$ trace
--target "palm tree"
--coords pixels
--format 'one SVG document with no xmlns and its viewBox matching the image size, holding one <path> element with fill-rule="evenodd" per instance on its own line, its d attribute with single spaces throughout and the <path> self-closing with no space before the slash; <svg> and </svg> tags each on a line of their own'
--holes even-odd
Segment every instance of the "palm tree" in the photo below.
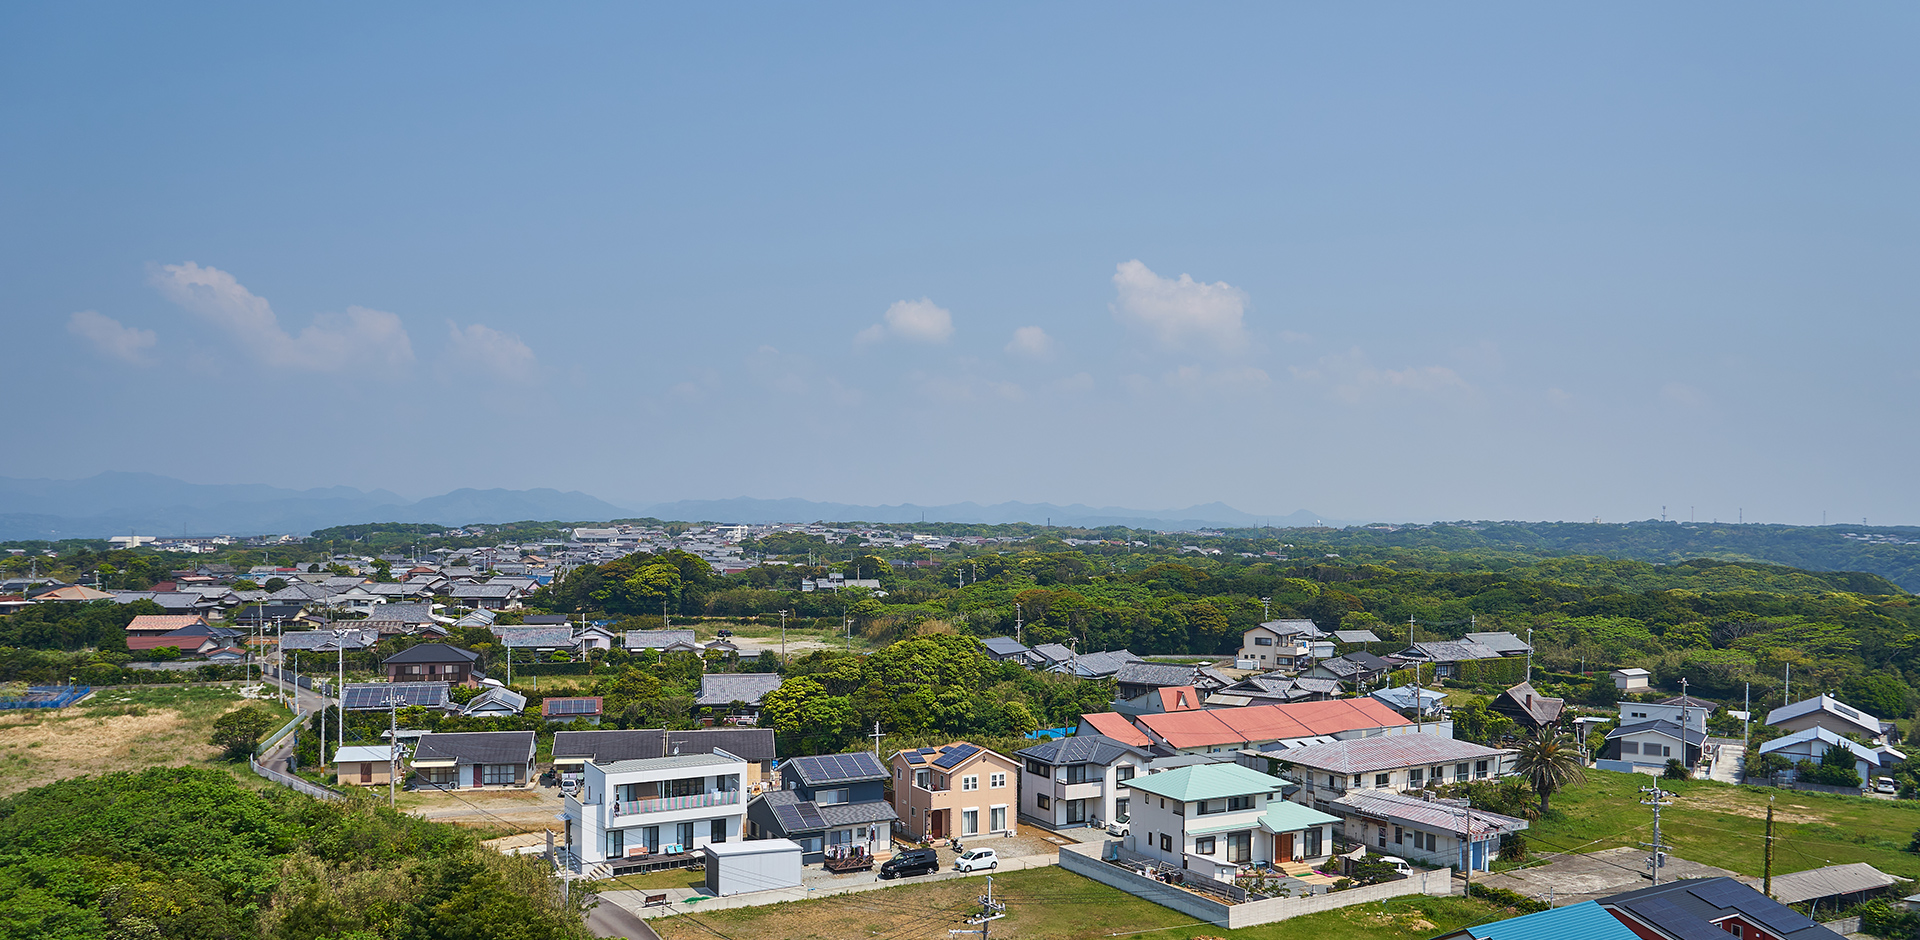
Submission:
<svg viewBox="0 0 1920 940">
<path fill-rule="evenodd" d="M 1555 729 L 1542 729 L 1538 734 L 1521 742 L 1516 751 L 1515 772 L 1527 778 L 1540 799 L 1540 810 L 1543 816 L 1549 811 L 1551 795 L 1569 784 L 1584 781 L 1584 768 L 1582 759 L 1571 738 Z"/>
</svg>

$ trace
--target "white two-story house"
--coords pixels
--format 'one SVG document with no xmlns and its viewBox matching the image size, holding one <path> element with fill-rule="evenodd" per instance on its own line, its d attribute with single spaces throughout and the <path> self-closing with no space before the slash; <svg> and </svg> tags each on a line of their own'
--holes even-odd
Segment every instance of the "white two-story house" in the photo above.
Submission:
<svg viewBox="0 0 1920 940">
<path fill-rule="evenodd" d="M 1097 734 L 1087 734 L 1050 741 L 1014 752 L 1021 764 L 1019 814 L 1051 829 L 1102 824 L 1127 816 L 1130 804 L 1130 781 L 1145 770 L 1152 756 L 1146 749 Z"/>
<path fill-rule="evenodd" d="M 1283 799 L 1284 780 L 1235 764 L 1199 764 L 1132 778 L 1129 829 L 1124 844 L 1129 851 L 1159 863 L 1192 870 L 1213 878 L 1229 881 L 1239 869 L 1269 864 L 1325 859 L 1333 850 L 1332 828 L 1339 818 Z"/>
<path fill-rule="evenodd" d="M 711 754 L 680 755 L 603 763 L 589 761 L 584 765 L 580 788 L 565 799 L 568 843 L 582 867 L 606 863 L 634 865 L 697 852 L 702 846 L 742 839 L 746 803 L 741 779 L 752 770 L 750 763 L 718 748 Z"/>
</svg>

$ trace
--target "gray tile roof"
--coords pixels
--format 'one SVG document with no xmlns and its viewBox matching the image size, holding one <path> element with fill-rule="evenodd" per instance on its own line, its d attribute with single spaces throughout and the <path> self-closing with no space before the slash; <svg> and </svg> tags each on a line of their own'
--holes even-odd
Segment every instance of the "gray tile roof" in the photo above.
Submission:
<svg viewBox="0 0 1920 940">
<path fill-rule="evenodd" d="M 443 644 L 428 643 L 415 646 L 384 659 L 382 664 L 477 663 L 479 654 L 461 648 Z"/>
<path fill-rule="evenodd" d="M 1194 680 L 1195 672 L 1194 667 L 1144 662 L 1127 662 L 1119 667 L 1115 674 L 1116 681 L 1122 684 L 1162 687 L 1191 685 Z"/>
<path fill-rule="evenodd" d="M 1063 662 L 1073 657 L 1073 651 L 1064 645 L 1056 643 L 1047 643 L 1032 647 L 1032 651 L 1052 663 Z"/>
<path fill-rule="evenodd" d="M 1439 663 L 1467 661 L 1500 658 L 1502 654 L 1492 648 L 1470 641 L 1423 641 L 1412 646 L 1402 655 Z"/>
<path fill-rule="evenodd" d="M 841 828 L 878 823 L 890 823 L 899 819 L 892 805 L 885 801 L 868 801 L 820 806 L 816 807 L 818 812 L 829 828 Z M 888 830 L 881 830 L 883 839 Z"/>
<path fill-rule="evenodd" d="M 1458 835 L 1466 833 L 1470 817 L 1473 834 L 1483 837 L 1488 834 L 1520 831 L 1529 828 L 1525 820 L 1476 809 L 1469 810 L 1461 801 L 1441 800 L 1430 801 L 1388 792 L 1386 791 L 1351 791 L 1331 803 L 1346 815 L 1364 815 L 1372 818 L 1404 821 L 1424 830 L 1451 833 Z"/>
<path fill-rule="evenodd" d="M 626 632 L 624 642 L 626 649 L 660 649 L 680 642 L 689 643 L 697 643 L 697 636 L 694 630 L 630 630 Z"/>
<path fill-rule="evenodd" d="M 1057 766 L 1086 763 L 1106 766 L 1130 754 L 1145 754 L 1143 750 L 1098 734 L 1073 736 L 1032 746 L 1015 752 L 1015 756 Z"/>
<path fill-rule="evenodd" d="M 773 760 L 777 755 L 773 730 L 768 729 L 715 728 L 672 732 L 655 729 L 623 730 L 561 731 L 554 735 L 553 752 L 555 759 L 590 759 L 603 764 L 610 761 L 655 758 L 670 754 L 676 749 L 685 754 L 711 754 L 715 747 L 748 761 L 758 762 Z"/>
<path fill-rule="evenodd" d="M 1478 643 L 1503 654 L 1524 654 L 1530 650 L 1529 645 L 1522 639 L 1509 631 L 1467 633 L 1462 639 Z"/>
<path fill-rule="evenodd" d="M 577 645 L 569 626 L 496 626 L 490 629 L 504 646 L 517 649 L 569 649 Z"/>
<path fill-rule="evenodd" d="M 742 674 L 707 674 L 702 676 L 700 690 L 694 702 L 698 706 L 724 707 L 736 701 L 757 705 L 769 693 L 779 688 L 783 680 L 777 673 L 746 673 Z"/>
<path fill-rule="evenodd" d="M 1369 643 L 1382 642 L 1371 630 L 1337 630 L 1332 632 L 1332 637 L 1337 641 L 1343 643 Z"/>
<path fill-rule="evenodd" d="M 462 710 L 462 715 L 470 715 L 482 712 L 503 709 L 516 713 L 524 712 L 527 701 L 525 696 L 506 688 L 490 687 L 485 689 L 468 702 Z"/>
<path fill-rule="evenodd" d="M 524 764 L 532 758 L 535 745 L 535 733 L 531 731 L 431 733 L 421 736 L 414 750 L 413 760 L 444 760 L 451 759 L 467 764 Z"/>
<path fill-rule="evenodd" d="M 349 628 L 337 635 L 333 630 L 316 630 L 285 633 L 281 639 L 281 648 L 285 650 L 299 650 L 306 651 L 323 650 L 331 652 L 341 649 L 356 650 L 371 648 L 380 639 L 377 631 Z"/>
<path fill-rule="evenodd" d="M 430 603 L 387 603 L 375 605 L 368 610 L 368 620 L 379 622 L 397 622 L 415 624 L 433 622 Z"/>
<path fill-rule="evenodd" d="M 1270 752 L 1285 761 L 1333 773 L 1358 774 L 1405 767 L 1421 767 L 1501 757 L 1511 752 L 1435 734 L 1421 733 L 1346 740 L 1303 746 Z"/>
</svg>

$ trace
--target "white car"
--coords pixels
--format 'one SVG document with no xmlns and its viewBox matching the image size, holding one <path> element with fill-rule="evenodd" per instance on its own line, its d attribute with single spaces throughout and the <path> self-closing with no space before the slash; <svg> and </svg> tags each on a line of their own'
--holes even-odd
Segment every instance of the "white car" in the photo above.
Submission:
<svg viewBox="0 0 1920 940">
<path fill-rule="evenodd" d="M 1111 822 L 1107 827 L 1107 831 L 1110 835 L 1118 837 L 1127 835 L 1130 828 L 1128 820 L 1125 816 L 1119 819 Z"/>
<path fill-rule="evenodd" d="M 957 857 L 953 866 L 955 871 L 968 872 L 985 869 L 989 870 L 997 869 L 998 861 L 996 851 L 991 848 L 976 848 L 968 850 Z"/>
<path fill-rule="evenodd" d="M 1877 778 L 1874 791 L 1884 794 L 1894 794 L 1899 791 L 1893 778 L 1884 776 Z"/>
<path fill-rule="evenodd" d="M 1413 871 L 1407 861 L 1399 857 L 1387 856 L 1383 856 L 1379 860 L 1392 868 L 1396 873 L 1407 876 L 1413 875 Z"/>
</svg>

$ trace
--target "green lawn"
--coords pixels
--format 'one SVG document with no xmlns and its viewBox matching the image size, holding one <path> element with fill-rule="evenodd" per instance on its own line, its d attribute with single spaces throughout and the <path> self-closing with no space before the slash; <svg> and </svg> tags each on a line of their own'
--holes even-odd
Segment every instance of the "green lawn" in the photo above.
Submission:
<svg viewBox="0 0 1920 940">
<path fill-rule="evenodd" d="M 1893 801 L 1733 785 L 1710 781 L 1658 781 L 1645 775 L 1588 770 L 1586 782 L 1553 797 L 1551 815 L 1534 822 L 1527 835 L 1535 851 L 1590 851 L 1651 841 L 1651 808 L 1640 805 L 1640 787 L 1656 784 L 1676 794 L 1662 813 L 1662 838 L 1679 857 L 1757 877 L 1763 873 L 1766 808 L 1772 796 L 1776 813 L 1775 874 L 1841 863 L 1866 862 L 1883 871 L 1909 878 L 1920 878 L 1920 856 L 1903 851 L 1920 825 L 1920 801 Z"/>
<path fill-rule="evenodd" d="M 1079 940 L 1125 935 L 1153 940 L 1187 940 L 1198 937 L 1223 937 L 1238 940 L 1421 940 L 1470 924 L 1502 919 L 1512 913 L 1473 899 L 1418 897 L 1368 904 L 1231 932 L 1055 867 L 1007 873 L 994 878 L 995 897 L 1007 905 L 1007 917 L 992 924 L 994 937 Z M 665 940 L 694 940 L 719 934 L 739 940 L 838 940 L 878 936 L 944 936 L 947 928 L 965 928 L 963 917 L 979 910 L 976 898 L 985 891 L 984 878 L 905 884 L 896 888 L 759 907 L 701 912 L 696 904 L 691 914 L 650 921 Z"/>
</svg>

